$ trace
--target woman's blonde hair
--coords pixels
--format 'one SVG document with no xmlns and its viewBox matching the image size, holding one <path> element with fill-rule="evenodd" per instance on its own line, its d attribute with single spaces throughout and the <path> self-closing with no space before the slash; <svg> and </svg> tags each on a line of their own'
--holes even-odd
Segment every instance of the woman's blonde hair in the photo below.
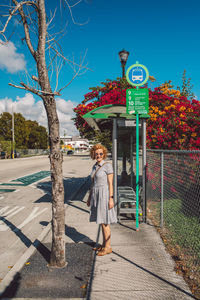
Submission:
<svg viewBox="0 0 200 300">
<path fill-rule="evenodd" d="M 103 158 L 105 159 L 107 156 L 108 151 L 106 147 L 101 144 L 95 144 L 97 145 L 93 145 L 93 146 L 90 150 L 90 155 L 93 160 L 96 158 L 95 154 L 96 150 L 102 149 L 104 156 Z"/>
</svg>

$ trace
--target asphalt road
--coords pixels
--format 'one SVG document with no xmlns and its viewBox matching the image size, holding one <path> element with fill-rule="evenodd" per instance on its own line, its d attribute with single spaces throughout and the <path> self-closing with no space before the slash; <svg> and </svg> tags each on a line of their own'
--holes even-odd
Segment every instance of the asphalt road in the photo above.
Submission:
<svg viewBox="0 0 200 300">
<path fill-rule="evenodd" d="M 0 160 L 0 248 L 0 281 L 2 280 L 24 253 L 37 238 L 51 220 L 51 183 L 49 175 L 49 160 L 47 156 L 41 157 L 22 158 L 11 160 Z M 69 200 L 73 193 L 89 174 L 93 161 L 87 157 L 79 157 L 72 156 L 68 157 L 64 157 L 63 168 L 63 173 L 65 189 L 65 203 Z"/>
</svg>

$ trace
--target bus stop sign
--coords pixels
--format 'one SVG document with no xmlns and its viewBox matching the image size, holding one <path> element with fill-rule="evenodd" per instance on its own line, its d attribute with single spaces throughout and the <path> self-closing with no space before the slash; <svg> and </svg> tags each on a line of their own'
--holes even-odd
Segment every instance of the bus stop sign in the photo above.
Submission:
<svg viewBox="0 0 200 300">
<path fill-rule="evenodd" d="M 130 66 L 127 71 L 126 74 L 126 78 L 129 83 L 133 86 L 138 86 L 138 87 L 143 85 L 147 82 L 149 78 L 149 74 L 148 70 L 144 65 L 136 63 L 136 64 Z"/>
<path fill-rule="evenodd" d="M 126 106 L 127 114 L 148 114 L 149 112 L 149 92 L 147 88 L 142 88 L 140 89 L 127 89 L 126 92 Z"/>
</svg>

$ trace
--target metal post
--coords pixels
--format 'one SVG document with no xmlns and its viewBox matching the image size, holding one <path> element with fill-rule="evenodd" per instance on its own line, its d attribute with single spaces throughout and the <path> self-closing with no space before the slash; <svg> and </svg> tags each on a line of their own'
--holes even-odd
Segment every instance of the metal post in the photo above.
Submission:
<svg viewBox="0 0 200 300">
<path fill-rule="evenodd" d="M 14 145 L 15 141 L 14 126 L 14 117 L 13 106 L 13 102 L 12 105 L 12 157 L 14 160 L 14 152 L 15 146 Z"/>
<path fill-rule="evenodd" d="M 122 64 L 122 78 L 126 77 L 125 76 L 125 64 Z"/>
<path fill-rule="evenodd" d="M 142 171 L 143 169 L 142 176 L 143 181 L 142 186 L 142 192 L 143 198 L 142 196 L 143 202 L 143 222 L 146 223 L 147 215 L 147 207 L 146 190 L 146 120 L 143 120 L 142 125 L 142 143 L 143 151 L 142 158 L 143 156 L 142 163 Z"/>
<path fill-rule="evenodd" d="M 160 210 L 161 208 L 160 213 L 160 226 L 162 229 L 163 225 L 163 195 L 164 187 L 163 174 L 164 158 L 164 154 L 165 153 L 161 152 L 161 206 Z"/>
<path fill-rule="evenodd" d="M 131 187 L 133 187 L 133 132 L 131 132 L 130 139 L 130 157 L 131 171 Z"/>
<path fill-rule="evenodd" d="M 117 213 L 118 211 L 117 191 L 117 119 L 113 119 L 113 135 L 112 140 L 113 138 L 112 149 L 113 165 L 114 172 L 113 185 L 113 191 L 114 201 L 115 205 L 117 202 Z"/>
<path fill-rule="evenodd" d="M 139 229 L 139 115 L 140 114 L 136 113 L 136 231 L 140 230 Z"/>
<path fill-rule="evenodd" d="M 122 171 L 125 172 L 126 172 L 126 154 L 124 150 L 123 152 L 123 156 L 122 167 Z"/>
</svg>

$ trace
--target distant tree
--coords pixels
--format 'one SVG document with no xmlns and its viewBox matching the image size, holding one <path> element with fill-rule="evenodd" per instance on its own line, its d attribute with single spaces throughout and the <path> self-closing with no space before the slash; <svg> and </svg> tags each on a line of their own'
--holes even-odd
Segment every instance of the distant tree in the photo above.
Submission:
<svg viewBox="0 0 200 300">
<path fill-rule="evenodd" d="M 29 135 L 28 144 L 28 149 L 47 149 L 47 144 L 48 138 L 47 131 L 45 127 L 41 126 L 35 121 L 28 120 L 27 123 L 30 131 Z"/>
<path fill-rule="evenodd" d="M 6 112 L 5 112 L 0 115 L 0 140 L 11 141 L 12 139 L 12 115 L 10 113 Z"/>
<path fill-rule="evenodd" d="M 28 147 L 28 143 L 30 131 L 30 129 L 25 118 L 23 117 L 21 113 L 15 113 L 14 116 L 15 132 L 14 130 L 15 138 L 15 147 L 18 148 L 23 148 L 27 149 Z"/>
<path fill-rule="evenodd" d="M 5 151 L 7 154 L 7 158 L 9 158 L 11 154 L 12 146 L 12 145 L 11 141 L 4 141 L 0 136 L 0 151 Z"/>
<path fill-rule="evenodd" d="M 14 113 L 14 128 L 15 144 L 15 148 L 26 149 L 46 149 L 47 147 L 47 142 L 48 138 L 47 131 L 45 127 L 41 126 L 35 121 L 27 120 L 19 113 Z M 7 141 L 12 141 L 12 116 L 9 112 L 5 112 L 0 115 L 0 140 Z"/>
<path fill-rule="evenodd" d="M 15 147 L 18 148 L 27 148 L 27 144 L 29 135 L 29 130 L 24 117 L 19 113 L 14 113 L 14 127 L 15 143 Z M 6 141 L 12 141 L 12 116 L 9 112 L 5 112 L 0 115 L 0 138 Z"/>
<path fill-rule="evenodd" d="M 192 90 L 193 89 L 193 85 L 191 85 L 191 78 L 187 79 L 186 76 L 186 70 L 184 70 L 182 77 L 182 85 L 181 87 L 177 87 L 177 88 L 180 92 L 181 96 L 184 96 L 189 99 L 192 100 L 194 97 L 195 96 Z"/>
<path fill-rule="evenodd" d="M 110 152 L 112 148 L 112 131 L 108 129 L 103 130 L 105 131 L 99 132 L 101 131 L 96 131 L 96 133 L 94 137 L 95 141 L 95 142 L 103 144 Z"/>
</svg>

